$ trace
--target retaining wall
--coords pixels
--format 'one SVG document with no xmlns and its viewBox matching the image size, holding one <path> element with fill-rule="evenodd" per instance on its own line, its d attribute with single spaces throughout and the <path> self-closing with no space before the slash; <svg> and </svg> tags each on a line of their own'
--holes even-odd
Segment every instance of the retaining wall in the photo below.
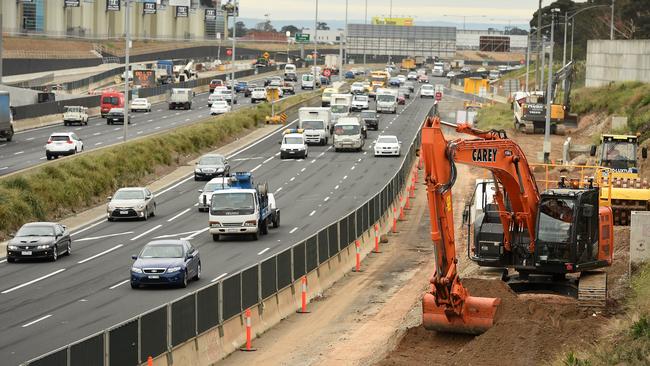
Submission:
<svg viewBox="0 0 650 366">
<path fill-rule="evenodd" d="M 650 83 L 650 40 L 589 40 L 587 47 L 586 74 L 586 81 L 585 85 L 588 87 L 596 87 L 606 85 L 612 82 L 637 81 L 646 83 Z"/>
</svg>

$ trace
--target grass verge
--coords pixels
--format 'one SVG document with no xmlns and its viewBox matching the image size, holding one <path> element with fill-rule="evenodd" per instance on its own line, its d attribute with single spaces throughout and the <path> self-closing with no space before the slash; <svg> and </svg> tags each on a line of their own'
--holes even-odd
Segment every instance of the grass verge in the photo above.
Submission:
<svg viewBox="0 0 650 366">
<path fill-rule="evenodd" d="M 496 104 L 485 106 L 480 109 L 475 119 L 475 123 L 476 127 L 484 130 L 495 129 L 501 130 L 502 129 L 509 129 L 513 127 L 513 113 L 509 104 L 495 103 Z"/>
<path fill-rule="evenodd" d="M 646 264 L 639 269 L 632 279 L 631 284 L 631 292 L 626 306 L 627 310 L 623 318 L 613 326 L 609 335 L 603 338 L 597 343 L 586 349 L 566 351 L 559 360 L 555 362 L 556 365 L 573 366 L 620 365 L 650 365 L 650 264 Z"/>
<path fill-rule="evenodd" d="M 264 122 L 265 116 L 270 114 L 270 105 L 265 103 L 252 107 L 243 109 L 221 116 L 208 118 L 200 122 L 164 133 L 131 141 L 126 143 L 39 166 L 24 173 L 0 179 L 0 237 L 6 238 L 8 233 L 13 232 L 26 222 L 34 221 L 55 220 L 101 203 L 119 187 L 144 185 L 164 169 L 176 167 L 206 151 L 213 150 L 235 136 Z M 303 102 L 318 93 L 308 93 L 285 99 L 276 106 L 276 110 L 282 110 Z"/>
</svg>

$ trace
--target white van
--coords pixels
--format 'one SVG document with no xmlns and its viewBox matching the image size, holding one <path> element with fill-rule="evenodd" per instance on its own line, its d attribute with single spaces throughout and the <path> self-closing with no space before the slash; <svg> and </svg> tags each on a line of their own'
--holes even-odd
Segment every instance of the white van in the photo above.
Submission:
<svg viewBox="0 0 650 366">
<path fill-rule="evenodd" d="M 301 80 L 301 89 L 312 89 L 312 90 L 320 86 L 320 84 L 317 80 L 316 82 L 312 74 L 303 74 Z"/>
<path fill-rule="evenodd" d="M 358 151 L 362 151 L 365 141 L 364 132 L 358 117 L 341 117 L 334 126 L 333 143 L 336 152 L 345 149 L 349 149 Z"/>
<path fill-rule="evenodd" d="M 398 91 L 396 89 L 380 88 L 376 91 L 376 109 L 378 113 L 391 113 L 395 114 L 397 110 L 397 95 Z"/>
<path fill-rule="evenodd" d="M 284 72 L 285 74 L 289 72 L 295 73 L 296 71 L 296 66 L 293 64 L 286 64 L 284 68 Z"/>
</svg>

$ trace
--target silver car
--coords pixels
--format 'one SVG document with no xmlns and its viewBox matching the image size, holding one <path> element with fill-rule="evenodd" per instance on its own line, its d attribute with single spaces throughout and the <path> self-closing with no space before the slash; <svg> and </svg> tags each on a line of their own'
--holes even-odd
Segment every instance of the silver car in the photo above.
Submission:
<svg viewBox="0 0 650 366">
<path fill-rule="evenodd" d="M 218 177 L 212 179 L 205 185 L 203 189 L 197 190 L 200 194 L 198 198 L 198 211 L 202 212 L 205 211 L 207 212 L 209 209 L 213 192 L 219 190 L 226 189 L 230 188 L 230 177 Z"/>
<path fill-rule="evenodd" d="M 219 176 L 228 176 L 230 173 L 230 166 L 226 159 L 223 155 L 219 154 L 206 154 L 201 157 L 196 163 L 194 175 L 194 180 L 210 179 Z"/>
<path fill-rule="evenodd" d="M 128 187 L 119 189 L 113 197 L 108 197 L 107 212 L 107 218 L 109 222 L 119 218 L 138 218 L 146 221 L 150 216 L 155 216 L 156 204 L 154 195 L 147 188 L 141 187 Z"/>
</svg>

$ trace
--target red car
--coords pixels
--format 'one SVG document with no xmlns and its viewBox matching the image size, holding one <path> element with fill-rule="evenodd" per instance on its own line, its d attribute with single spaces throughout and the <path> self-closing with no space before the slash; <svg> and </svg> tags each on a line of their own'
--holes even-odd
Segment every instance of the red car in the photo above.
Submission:
<svg viewBox="0 0 650 366">
<path fill-rule="evenodd" d="M 399 96 L 398 94 L 397 101 L 398 105 L 405 105 L 406 99 L 404 94 L 400 94 Z"/>
<path fill-rule="evenodd" d="M 429 80 L 428 76 L 424 74 L 425 75 L 420 75 L 418 78 L 418 82 L 421 83 L 428 83 L 429 81 Z"/>
<path fill-rule="evenodd" d="M 224 86 L 224 84 L 223 80 L 217 79 L 212 79 L 209 85 L 210 94 L 211 93 L 217 88 L 215 87 Z"/>
</svg>

